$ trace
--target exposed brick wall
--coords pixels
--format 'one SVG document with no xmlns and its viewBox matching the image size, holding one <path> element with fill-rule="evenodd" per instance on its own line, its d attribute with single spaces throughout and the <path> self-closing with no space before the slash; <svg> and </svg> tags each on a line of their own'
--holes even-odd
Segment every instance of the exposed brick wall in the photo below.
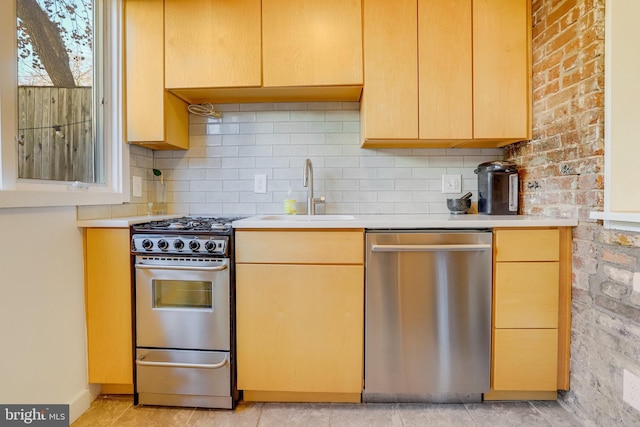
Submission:
<svg viewBox="0 0 640 427">
<path fill-rule="evenodd" d="M 640 234 L 603 229 L 600 223 L 589 219 L 589 212 L 603 207 L 604 170 L 604 32 L 605 0 L 533 0 L 533 140 L 507 147 L 505 157 L 521 165 L 522 213 L 558 217 L 577 217 L 580 223 L 573 231 L 573 256 L 571 390 L 560 397 L 562 403 L 588 426 L 640 425 L 640 412 L 622 401 L 622 378 L 624 369 L 640 376 L 640 292 L 634 291 L 632 287 L 640 288 Z"/>
</svg>

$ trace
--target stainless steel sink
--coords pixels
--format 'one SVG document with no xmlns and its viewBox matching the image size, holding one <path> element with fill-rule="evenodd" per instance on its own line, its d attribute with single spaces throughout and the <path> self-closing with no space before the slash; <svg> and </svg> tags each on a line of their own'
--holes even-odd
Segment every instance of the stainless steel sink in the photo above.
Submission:
<svg viewBox="0 0 640 427">
<path fill-rule="evenodd" d="M 356 217 L 349 215 L 333 215 L 329 214 L 327 215 L 266 215 L 259 218 L 260 220 L 275 221 L 307 221 L 311 222 L 320 221 L 345 221 L 354 220 Z"/>
</svg>

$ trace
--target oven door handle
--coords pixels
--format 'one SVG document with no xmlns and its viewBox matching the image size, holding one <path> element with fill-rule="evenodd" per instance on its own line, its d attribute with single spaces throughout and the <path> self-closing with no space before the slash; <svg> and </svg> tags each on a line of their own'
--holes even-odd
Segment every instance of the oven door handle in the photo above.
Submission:
<svg viewBox="0 0 640 427">
<path fill-rule="evenodd" d="M 216 267 L 199 267 L 179 266 L 157 265 L 139 264 L 135 264 L 136 269 L 164 270 L 170 270 L 193 271 L 206 271 L 210 272 L 215 271 L 222 271 L 228 268 L 227 264 Z"/>
<path fill-rule="evenodd" d="M 164 362 L 152 362 L 144 360 L 145 356 L 144 355 L 137 358 L 135 362 L 138 366 L 161 367 L 184 368 L 213 369 L 218 369 L 224 367 L 228 362 L 227 355 L 221 362 L 214 364 L 198 364 L 186 363 Z"/>
</svg>

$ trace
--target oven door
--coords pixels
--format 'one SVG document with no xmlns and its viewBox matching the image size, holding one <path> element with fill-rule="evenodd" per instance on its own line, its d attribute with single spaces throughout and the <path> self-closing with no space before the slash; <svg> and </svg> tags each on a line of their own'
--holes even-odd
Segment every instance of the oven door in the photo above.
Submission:
<svg viewBox="0 0 640 427">
<path fill-rule="evenodd" d="M 230 284 L 229 259 L 209 259 L 145 256 L 137 256 L 135 264 L 136 328 L 136 347 L 163 348 L 230 351 Z"/>
</svg>

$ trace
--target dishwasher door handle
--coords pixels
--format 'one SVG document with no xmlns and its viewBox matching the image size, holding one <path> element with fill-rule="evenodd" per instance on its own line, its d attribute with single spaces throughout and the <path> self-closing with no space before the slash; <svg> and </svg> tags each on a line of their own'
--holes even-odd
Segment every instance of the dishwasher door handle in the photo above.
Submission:
<svg viewBox="0 0 640 427">
<path fill-rule="evenodd" d="M 398 245 L 385 245 L 371 244 L 371 252 L 438 252 L 445 251 L 443 252 L 467 251 L 465 252 L 474 251 L 483 251 L 492 249 L 492 244 L 440 244 L 422 245 L 418 244 Z"/>
</svg>

